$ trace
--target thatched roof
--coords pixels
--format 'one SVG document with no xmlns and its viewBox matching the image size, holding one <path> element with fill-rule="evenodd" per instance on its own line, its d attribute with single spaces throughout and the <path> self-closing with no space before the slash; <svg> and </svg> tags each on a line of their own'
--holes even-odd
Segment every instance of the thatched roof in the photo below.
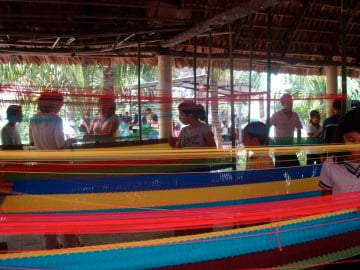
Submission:
<svg viewBox="0 0 360 270">
<path fill-rule="evenodd" d="M 342 49 L 341 40 L 345 41 L 347 67 L 349 76 L 360 77 L 360 0 L 347 0 L 348 6 L 343 11 L 342 15 L 341 0 L 201 0 L 164 0 L 160 1 L 136 0 L 100 0 L 96 1 L 82 0 L 13 0 L 0 2 L 0 62 L 27 63 L 99 64 L 108 65 L 124 63 L 137 64 L 138 44 L 140 44 L 141 60 L 146 65 L 156 65 L 158 54 L 169 54 L 173 56 L 173 66 L 193 66 L 195 47 L 197 54 L 197 66 L 207 66 L 208 60 L 209 46 L 211 46 L 211 58 L 214 66 L 229 67 L 229 33 L 232 33 L 233 45 L 234 69 L 248 69 L 251 55 L 254 70 L 266 71 L 268 45 L 271 45 L 272 66 L 273 72 L 283 72 L 303 74 L 322 74 L 324 66 L 332 65 L 341 66 Z M 271 12 L 270 29 L 267 19 Z M 268 39 L 269 28 L 272 34 Z"/>
</svg>

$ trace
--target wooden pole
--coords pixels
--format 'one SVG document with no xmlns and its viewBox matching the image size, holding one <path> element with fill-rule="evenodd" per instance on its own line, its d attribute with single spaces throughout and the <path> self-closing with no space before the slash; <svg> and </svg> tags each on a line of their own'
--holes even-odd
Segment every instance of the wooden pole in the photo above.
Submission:
<svg viewBox="0 0 360 270">
<path fill-rule="evenodd" d="M 347 54 L 347 49 L 346 30 L 347 20 L 349 15 L 348 10 L 348 1 L 346 0 L 341 0 L 341 67 L 342 67 L 341 71 L 342 77 L 341 76 L 342 92 L 342 104 L 341 109 L 342 115 L 345 115 L 346 111 L 347 91 L 347 58 L 346 60 Z"/>
<path fill-rule="evenodd" d="M 194 98 L 196 101 L 197 95 L 197 77 L 196 79 L 197 71 L 196 73 L 197 65 L 197 38 L 195 35 L 194 40 L 194 47 L 193 64 L 193 68 L 194 84 Z"/>
<path fill-rule="evenodd" d="M 251 33 L 250 46 L 250 50 L 249 67 L 249 89 L 248 106 L 248 123 L 250 122 L 251 116 L 251 100 L 252 76 L 252 63 L 253 57 L 252 59 L 253 41 L 253 17 L 251 17 Z"/>
<path fill-rule="evenodd" d="M 267 117 L 267 121 L 266 121 L 268 125 L 270 122 L 270 110 L 271 90 L 271 70 L 272 72 L 271 62 L 272 42 L 271 44 L 272 36 L 271 30 L 272 18 L 271 13 L 271 9 L 270 7 L 267 11 Z"/>
<path fill-rule="evenodd" d="M 142 140 L 142 115 L 141 96 L 141 83 L 140 79 L 141 73 L 141 67 L 140 65 L 141 61 L 140 42 L 140 38 L 138 41 L 138 52 L 137 63 L 138 71 L 137 69 L 138 81 L 138 115 L 139 133 L 139 138 L 141 142 Z"/>
<path fill-rule="evenodd" d="M 230 69 L 230 97 L 231 103 L 230 101 L 231 117 L 231 129 L 232 147 L 234 148 L 236 145 L 236 141 L 235 122 L 235 116 L 234 101 L 235 103 L 234 94 L 234 77 L 233 58 L 233 35 L 231 29 L 232 28 L 230 24 L 229 25 L 229 49 Z"/>
<path fill-rule="evenodd" d="M 208 59 L 207 76 L 207 81 L 206 98 L 206 122 L 209 123 L 208 119 L 209 113 L 209 99 L 210 83 L 211 65 L 211 60 L 212 42 L 212 34 L 210 30 L 209 32 L 209 42 L 208 55 Z"/>
</svg>

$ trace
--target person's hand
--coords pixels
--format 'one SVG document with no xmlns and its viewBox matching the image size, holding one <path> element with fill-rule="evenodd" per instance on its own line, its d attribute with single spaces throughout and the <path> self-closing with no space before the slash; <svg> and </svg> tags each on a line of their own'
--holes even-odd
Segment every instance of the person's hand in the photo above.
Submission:
<svg viewBox="0 0 360 270">
<path fill-rule="evenodd" d="M 91 135 L 87 133 L 85 135 L 84 133 L 83 139 L 86 140 L 91 140 Z"/>
<path fill-rule="evenodd" d="M 176 148 L 177 146 L 177 144 L 178 138 L 170 136 L 169 135 L 168 141 L 169 145 L 173 148 Z"/>
<path fill-rule="evenodd" d="M 11 182 L 4 177 L 2 176 L 0 176 L 0 194 L 9 194 L 12 190 L 13 185 L 12 182 Z"/>
<path fill-rule="evenodd" d="M 65 144 L 65 148 L 72 148 L 72 144 L 77 143 L 77 140 L 73 138 L 68 138 L 70 139 L 66 140 Z"/>
</svg>

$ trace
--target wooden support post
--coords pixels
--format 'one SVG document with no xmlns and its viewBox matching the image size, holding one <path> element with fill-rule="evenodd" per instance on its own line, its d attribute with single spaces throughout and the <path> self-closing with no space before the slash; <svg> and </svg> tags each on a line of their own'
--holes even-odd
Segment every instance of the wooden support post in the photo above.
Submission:
<svg viewBox="0 0 360 270">
<path fill-rule="evenodd" d="M 137 66 L 138 84 L 138 112 L 139 136 L 140 141 L 142 141 L 142 116 L 141 91 L 141 83 L 140 79 L 141 73 L 141 59 L 140 40 L 139 38 L 137 49 L 138 47 L 137 62 Z"/>
<path fill-rule="evenodd" d="M 172 82 L 171 59 L 170 55 L 163 54 L 158 56 L 158 91 L 160 100 L 159 109 L 159 139 L 168 138 L 171 133 L 172 135 L 172 125 L 173 121 L 172 116 Z"/>
<path fill-rule="evenodd" d="M 193 45 L 194 49 L 193 62 L 193 66 L 194 86 L 194 98 L 196 101 L 197 95 L 197 80 L 196 75 L 197 77 L 197 70 L 196 72 L 197 66 L 197 38 L 195 35 L 194 39 L 194 43 Z"/>
<path fill-rule="evenodd" d="M 253 17 L 251 17 L 251 31 L 250 48 L 249 66 L 249 88 L 248 105 L 248 123 L 250 122 L 251 118 L 251 96 L 252 90 L 251 92 L 252 84 L 252 63 L 253 57 L 252 53 L 253 47 Z"/>
<path fill-rule="evenodd" d="M 347 54 L 347 48 L 346 50 L 347 44 L 346 30 L 348 15 L 349 17 L 348 5 L 348 1 L 346 0 L 341 0 L 341 63 L 342 63 L 341 67 L 342 67 L 341 71 L 342 77 L 341 75 L 342 91 L 342 104 L 341 108 L 342 114 L 343 116 L 346 112 L 347 90 Z"/>
<path fill-rule="evenodd" d="M 235 117 L 235 111 L 234 84 L 234 80 L 233 53 L 233 38 L 232 27 L 230 23 L 229 25 L 229 50 L 230 70 L 230 106 L 231 112 L 231 136 L 232 148 L 235 148 L 236 144 L 236 140 Z M 236 163 L 237 161 L 235 156 L 233 156 L 232 159 L 232 169 L 236 171 Z"/>
<path fill-rule="evenodd" d="M 210 83 L 211 65 L 211 60 L 212 42 L 212 34 L 210 30 L 209 32 L 209 39 L 208 58 L 207 75 L 207 80 L 206 97 L 206 122 L 209 123 L 209 118 L 208 120 L 209 112 L 209 99 Z"/>
<path fill-rule="evenodd" d="M 270 7 L 267 11 L 267 116 L 266 114 L 267 124 L 271 123 L 270 122 L 270 109 L 271 91 L 271 73 L 272 69 L 271 64 L 272 41 L 271 28 L 272 22 L 271 9 Z"/>
</svg>

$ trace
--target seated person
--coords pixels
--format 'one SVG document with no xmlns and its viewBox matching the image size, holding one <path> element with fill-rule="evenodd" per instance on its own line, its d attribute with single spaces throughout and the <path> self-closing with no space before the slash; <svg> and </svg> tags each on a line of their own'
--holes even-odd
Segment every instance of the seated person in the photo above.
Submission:
<svg viewBox="0 0 360 270">
<path fill-rule="evenodd" d="M 359 172 L 360 164 L 360 109 L 355 109 L 346 113 L 344 117 L 341 119 L 339 127 L 336 134 L 336 143 L 342 143 L 346 146 L 350 146 L 345 151 L 337 153 L 333 156 L 329 156 L 325 161 L 321 169 L 319 185 L 322 189 L 324 195 L 335 194 L 360 191 L 360 170 Z"/>
<path fill-rule="evenodd" d="M 129 114 L 129 112 L 127 112 L 126 111 L 125 116 L 122 117 L 122 121 L 126 124 L 130 124 L 132 122 L 132 118 Z"/>
<path fill-rule="evenodd" d="M 246 147 L 250 147 L 267 146 L 269 142 L 269 130 L 268 126 L 261 122 L 251 122 L 244 128 L 243 133 L 243 143 Z M 246 166 L 246 169 L 258 169 L 273 168 L 274 164 L 268 154 L 268 153 L 261 155 L 252 152 L 248 154 Z"/>
<path fill-rule="evenodd" d="M 341 110 L 342 108 L 341 99 L 335 99 L 333 103 L 332 110 L 333 108 L 333 115 L 325 119 L 323 123 L 322 136 L 323 139 L 325 143 L 334 143 L 336 139 L 336 131 L 341 119 Z"/>
<path fill-rule="evenodd" d="M 1 137 L 2 141 L 3 149 L 22 149 L 21 140 L 16 124 L 17 122 L 21 122 L 23 117 L 22 112 L 22 107 L 18 105 L 10 105 L 7 109 L 6 114 L 7 112 L 7 115 L 8 123 L 2 128 L 1 133 Z"/>
<path fill-rule="evenodd" d="M 142 121 L 146 121 L 149 126 L 149 127 L 158 128 L 158 118 L 157 114 L 153 113 L 151 109 L 149 108 L 147 108 L 144 113 L 144 116 L 142 117 Z"/>
<path fill-rule="evenodd" d="M 106 141 L 110 141 L 116 138 L 120 123 L 119 117 L 115 113 L 116 105 L 113 99 L 105 98 L 101 98 L 99 101 L 99 108 L 101 115 L 97 117 L 91 122 L 90 127 L 87 133 L 83 137 L 84 141 L 85 140 Z"/>
<path fill-rule="evenodd" d="M 321 117 L 319 111 L 313 109 L 310 113 L 310 119 L 309 124 L 307 127 L 307 133 L 308 137 L 307 140 L 307 144 L 314 145 L 318 145 L 322 143 L 322 139 L 321 136 L 322 132 L 322 128 L 320 124 Z M 316 164 L 320 164 L 321 162 L 321 154 L 322 153 L 317 150 L 309 149 L 307 152 L 307 164 L 309 165 Z"/>
</svg>

